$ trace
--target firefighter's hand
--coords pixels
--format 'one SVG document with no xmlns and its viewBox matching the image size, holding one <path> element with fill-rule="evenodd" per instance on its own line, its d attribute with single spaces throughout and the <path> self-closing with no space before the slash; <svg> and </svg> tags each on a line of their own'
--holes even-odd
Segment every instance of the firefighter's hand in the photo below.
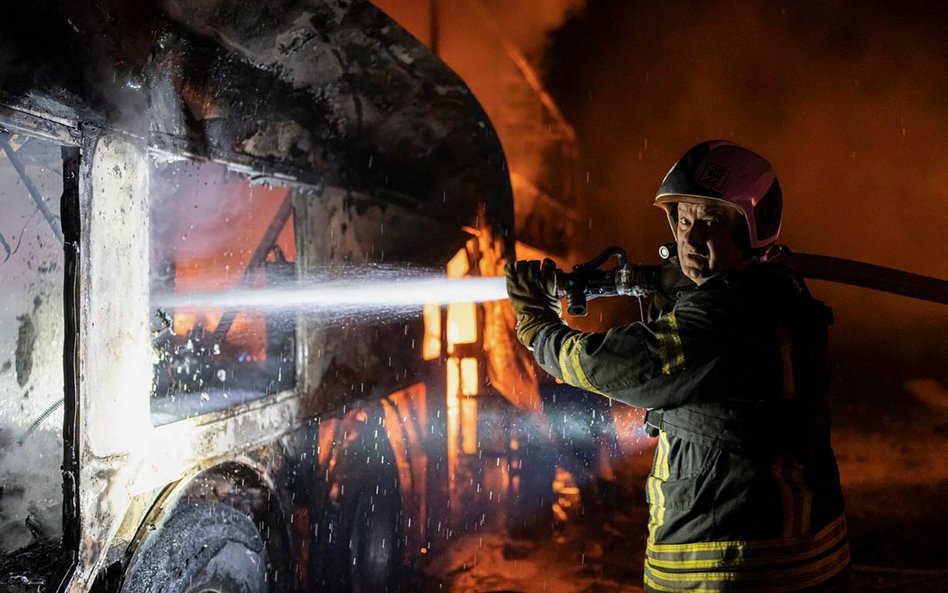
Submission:
<svg viewBox="0 0 948 593">
<path fill-rule="evenodd" d="M 507 293 L 517 318 L 516 329 L 518 340 L 532 351 L 533 340 L 542 328 L 552 323 L 561 323 L 561 304 L 557 293 L 554 262 L 547 258 L 542 262 L 521 260 L 514 263 L 505 265 Z"/>
</svg>

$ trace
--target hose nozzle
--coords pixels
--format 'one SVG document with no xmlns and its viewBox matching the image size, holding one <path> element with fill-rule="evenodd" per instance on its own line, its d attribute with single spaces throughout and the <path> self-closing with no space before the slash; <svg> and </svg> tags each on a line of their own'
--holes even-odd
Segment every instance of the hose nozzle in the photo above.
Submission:
<svg viewBox="0 0 948 593">
<path fill-rule="evenodd" d="M 654 291 L 658 284 L 658 271 L 661 266 L 640 266 L 627 263 L 625 251 L 618 247 L 610 247 L 588 262 L 574 266 L 571 272 L 556 270 L 557 291 L 567 299 L 567 313 L 573 316 L 585 316 L 588 312 L 588 301 L 600 297 L 625 295 L 630 296 L 641 296 Z M 600 268 L 614 256 L 619 262 L 615 268 L 605 270 Z"/>
</svg>

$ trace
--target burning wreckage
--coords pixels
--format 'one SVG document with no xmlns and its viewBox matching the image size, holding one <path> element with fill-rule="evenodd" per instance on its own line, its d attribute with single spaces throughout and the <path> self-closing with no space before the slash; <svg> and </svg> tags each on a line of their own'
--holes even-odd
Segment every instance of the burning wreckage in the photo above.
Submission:
<svg viewBox="0 0 948 593">
<path fill-rule="evenodd" d="M 10 6 L 0 27 L 0 275 L 4 289 L 0 302 L 0 582 L 5 590 L 112 591 L 178 590 L 183 583 L 218 591 L 383 590 L 398 576 L 407 580 L 455 533 L 476 528 L 491 517 L 527 527 L 549 496 L 548 470 L 529 471 L 536 435 L 525 421 L 539 396 L 529 363 L 511 343 L 511 311 L 496 303 L 424 306 L 424 315 L 340 317 L 337 310 L 281 310 L 162 304 L 171 297 L 230 288 L 279 287 L 348 270 L 385 276 L 388 263 L 446 270 L 449 276 L 496 275 L 514 248 L 512 190 L 503 152 L 490 122 L 465 85 L 438 58 L 366 1 L 262 1 L 251 11 L 229 2 L 48 1 Z"/>
</svg>

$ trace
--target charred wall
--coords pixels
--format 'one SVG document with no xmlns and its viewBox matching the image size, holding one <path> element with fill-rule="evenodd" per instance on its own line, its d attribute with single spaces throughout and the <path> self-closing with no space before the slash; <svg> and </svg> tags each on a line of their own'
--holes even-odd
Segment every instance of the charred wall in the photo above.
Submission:
<svg viewBox="0 0 948 593">
<path fill-rule="evenodd" d="M 254 11 L 233 3 L 213 1 L 143 5 L 122 0 L 65 2 L 49 0 L 12 6 L 0 27 L 0 86 L 7 102 L 76 122 L 121 129 L 171 150 L 224 160 L 252 160 L 311 184 L 350 188 L 384 201 L 395 195 L 419 214 L 455 227 L 475 225 L 479 202 L 486 202 L 488 222 L 504 230 L 512 223 L 512 203 L 502 152 L 490 122 L 464 84 L 433 55 L 368 2 L 312 2 L 284 0 L 256 3 Z"/>
</svg>

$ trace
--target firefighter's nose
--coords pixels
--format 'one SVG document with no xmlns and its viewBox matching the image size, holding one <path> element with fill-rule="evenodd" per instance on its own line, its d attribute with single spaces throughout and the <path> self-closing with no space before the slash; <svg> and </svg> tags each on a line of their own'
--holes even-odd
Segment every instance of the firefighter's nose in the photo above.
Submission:
<svg viewBox="0 0 948 593">
<path fill-rule="evenodd" d="M 694 252 L 703 253 L 706 242 L 704 235 L 701 231 L 699 225 L 691 225 L 686 228 L 679 231 L 681 236 L 682 242 Z"/>
</svg>

